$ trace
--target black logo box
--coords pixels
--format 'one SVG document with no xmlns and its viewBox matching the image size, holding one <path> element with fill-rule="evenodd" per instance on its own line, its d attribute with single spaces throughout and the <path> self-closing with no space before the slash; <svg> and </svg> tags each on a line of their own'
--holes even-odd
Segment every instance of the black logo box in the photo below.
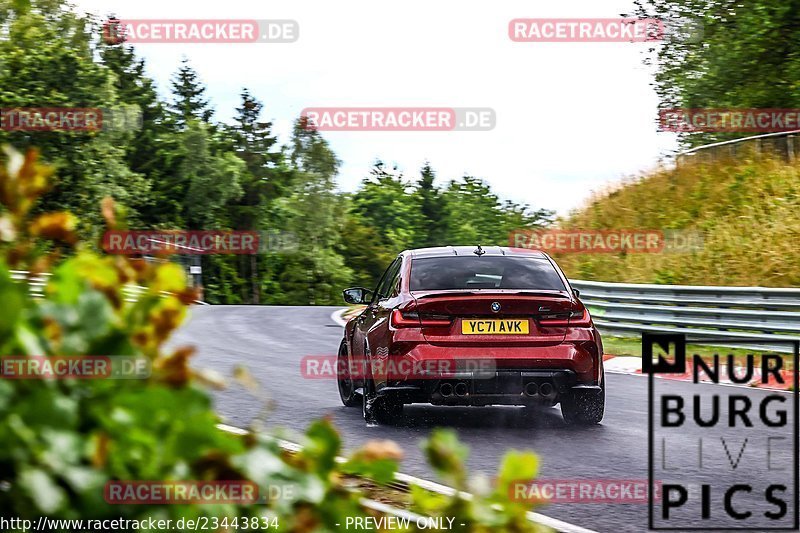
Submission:
<svg viewBox="0 0 800 533">
<path fill-rule="evenodd" d="M 667 334 L 642 332 L 642 372 L 648 374 L 648 529 L 655 531 L 720 531 L 720 527 L 654 527 L 654 478 L 653 456 L 654 440 L 653 415 L 654 393 L 654 379 L 656 374 L 682 374 L 686 372 L 686 344 L 719 346 L 741 344 L 744 339 L 718 338 L 688 339 L 685 334 Z M 800 341 L 776 339 L 768 341 L 772 344 L 784 344 L 792 349 L 793 363 L 793 414 L 794 425 L 793 429 L 794 515 L 794 526 L 767 528 L 762 526 L 737 528 L 733 529 L 726 526 L 725 530 L 746 531 L 796 531 L 800 530 L 800 449 L 800 427 L 798 423 L 799 406 L 798 397 L 800 383 L 798 377 L 800 373 Z M 670 345 L 675 345 L 674 364 L 660 357 L 658 362 L 653 363 L 653 347 L 657 344 L 668 354 Z"/>
</svg>

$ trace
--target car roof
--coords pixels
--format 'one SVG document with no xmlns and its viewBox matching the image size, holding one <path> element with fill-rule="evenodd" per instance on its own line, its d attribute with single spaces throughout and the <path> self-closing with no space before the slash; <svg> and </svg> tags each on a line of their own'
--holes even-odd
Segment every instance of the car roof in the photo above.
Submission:
<svg viewBox="0 0 800 533">
<path fill-rule="evenodd" d="M 455 256 L 470 256 L 474 257 L 478 246 L 450 246 L 423 248 L 406 250 L 400 255 L 407 255 L 413 258 L 425 258 Z M 540 250 L 494 246 L 480 246 L 485 256 L 515 256 L 545 258 L 548 256 Z"/>
</svg>

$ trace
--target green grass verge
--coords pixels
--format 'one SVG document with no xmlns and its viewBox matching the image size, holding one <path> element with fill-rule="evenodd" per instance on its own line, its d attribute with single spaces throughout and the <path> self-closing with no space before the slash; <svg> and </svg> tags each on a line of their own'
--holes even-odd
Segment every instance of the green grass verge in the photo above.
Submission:
<svg viewBox="0 0 800 533">
<path fill-rule="evenodd" d="M 620 337 L 616 337 L 608 335 L 604 335 L 602 339 L 603 341 L 604 353 L 617 356 L 641 357 L 642 353 L 641 338 Z M 709 357 L 715 354 L 725 355 L 732 354 L 738 364 L 742 364 L 745 360 L 748 354 L 755 354 L 757 363 L 760 361 L 759 352 L 754 350 L 706 345 L 687 344 L 687 354 L 691 355 L 697 354 L 703 357 Z M 784 368 L 789 369 L 793 368 L 793 362 L 791 357 L 787 356 L 784 360 Z"/>
</svg>

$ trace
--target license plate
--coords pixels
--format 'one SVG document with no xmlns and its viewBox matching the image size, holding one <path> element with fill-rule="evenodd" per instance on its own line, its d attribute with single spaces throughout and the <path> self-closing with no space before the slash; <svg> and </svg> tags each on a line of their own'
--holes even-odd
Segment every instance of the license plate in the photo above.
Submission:
<svg viewBox="0 0 800 533">
<path fill-rule="evenodd" d="M 529 321 L 518 319 L 464 319 L 461 326 L 462 334 L 467 335 L 520 335 L 529 333 Z"/>
</svg>

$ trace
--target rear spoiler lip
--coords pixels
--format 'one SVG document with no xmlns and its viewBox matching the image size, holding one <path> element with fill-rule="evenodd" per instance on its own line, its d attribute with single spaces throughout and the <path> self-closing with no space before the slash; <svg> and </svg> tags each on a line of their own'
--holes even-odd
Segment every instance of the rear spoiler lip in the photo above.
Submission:
<svg viewBox="0 0 800 533">
<path fill-rule="evenodd" d="M 430 291 L 411 291 L 410 294 L 417 300 L 433 298 L 456 296 L 496 295 L 498 296 L 507 295 L 536 296 L 541 296 L 556 297 L 573 300 L 568 291 L 550 290 L 498 289 L 476 289 L 474 290 L 452 290 Z"/>
</svg>

